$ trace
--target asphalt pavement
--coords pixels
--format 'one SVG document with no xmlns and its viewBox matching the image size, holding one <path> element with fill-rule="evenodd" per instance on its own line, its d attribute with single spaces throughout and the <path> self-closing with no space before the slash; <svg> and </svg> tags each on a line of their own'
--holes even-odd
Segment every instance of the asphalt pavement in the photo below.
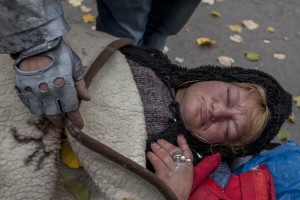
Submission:
<svg viewBox="0 0 300 200">
<path fill-rule="evenodd" d="M 202 65 L 220 65 L 217 57 L 224 56 L 231 57 L 234 61 L 233 65 L 240 66 L 246 68 L 253 68 L 260 69 L 274 76 L 281 84 L 288 91 L 294 96 L 300 96 L 300 69 L 299 65 L 300 53 L 300 0 L 295 0 L 215 0 L 213 4 L 204 3 L 200 3 L 195 12 L 188 22 L 177 35 L 169 37 L 166 45 L 169 50 L 167 54 L 173 62 L 186 67 L 194 67 Z M 69 4 L 68 0 L 62 0 L 62 3 L 67 21 L 71 24 L 78 24 L 90 30 L 96 23 L 82 23 L 82 16 L 84 14 L 79 7 L 74 7 Z M 283 127 L 286 133 L 290 134 L 291 139 L 294 139 L 300 142 L 300 109 L 294 102 L 293 107 L 293 113 L 295 116 L 295 123 L 286 122 Z M 217 42 L 209 46 L 198 45 L 196 40 L 201 37 L 206 37 Z M 92 8 L 91 14 L 97 15 L 96 3 L 95 0 L 83 0 L 82 4 Z M 245 57 L 245 53 L 252 51 L 259 54 L 261 58 L 257 61 L 251 61 Z M 251 20 L 259 27 L 252 30 L 241 24 L 245 20 Z M 236 33 L 229 29 L 229 25 L 241 25 L 242 32 Z M 237 34 L 244 40 L 241 42 L 233 41 L 230 37 Z M 217 16 L 213 16 L 212 12 L 216 13 Z"/>
</svg>

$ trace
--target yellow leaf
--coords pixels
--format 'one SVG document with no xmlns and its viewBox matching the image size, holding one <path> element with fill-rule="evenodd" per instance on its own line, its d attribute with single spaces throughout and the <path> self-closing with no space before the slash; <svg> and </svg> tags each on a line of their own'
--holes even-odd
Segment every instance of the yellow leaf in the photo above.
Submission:
<svg viewBox="0 0 300 200">
<path fill-rule="evenodd" d="M 200 37 L 199 39 L 198 37 L 196 41 L 198 45 L 211 45 L 216 43 L 216 41 L 214 40 L 212 40 L 208 38 L 204 37 Z"/>
<path fill-rule="evenodd" d="M 270 26 L 271 27 L 267 27 L 267 31 L 273 33 L 275 32 L 275 28 Z"/>
<path fill-rule="evenodd" d="M 253 52 L 246 52 L 245 55 L 248 60 L 253 61 L 257 61 L 261 60 L 261 56 L 257 53 Z"/>
<path fill-rule="evenodd" d="M 165 54 L 167 54 L 169 52 L 169 48 L 166 46 L 165 45 L 162 52 Z"/>
<path fill-rule="evenodd" d="M 281 53 L 275 53 L 274 56 L 274 58 L 278 58 L 276 59 L 282 60 L 286 58 L 286 55 Z"/>
<path fill-rule="evenodd" d="M 202 0 L 201 3 L 204 3 L 212 5 L 214 4 L 214 0 Z"/>
<path fill-rule="evenodd" d="M 288 120 L 289 122 L 294 123 L 296 122 L 294 113 L 293 112 L 290 116 L 289 114 Z"/>
<path fill-rule="evenodd" d="M 184 58 L 179 57 L 175 57 L 175 62 L 179 63 L 183 63 L 184 62 Z"/>
<path fill-rule="evenodd" d="M 231 40 L 238 43 L 242 43 L 244 40 L 240 35 L 236 34 L 235 34 L 231 36 L 230 35 L 230 40 Z"/>
<path fill-rule="evenodd" d="M 257 29 L 259 26 L 260 25 L 251 20 L 243 20 L 242 23 L 244 26 L 251 30 Z"/>
<path fill-rule="evenodd" d="M 86 23 L 91 23 L 95 22 L 95 16 L 89 13 L 82 16 L 82 18 L 83 22 Z"/>
<path fill-rule="evenodd" d="M 83 4 L 80 8 L 81 11 L 85 13 L 91 12 L 92 10 L 93 9 L 84 5 Z"/>
<path fill-rule="evenodd" d="M 77 7 L 81 5 L 82 4 L 82 0 L 70 0 L 67 2 L 73 6 L 73 7 Z"/>
<path fill-rule="evenodd" d="M 71 168 L 78 168 L 82 167 L 82 166 L 78 158 L 73 151 L 69 142 L 68 141 L 64 141 L 62 144 L 62 147 L 60 152 L 61 156 L 61 158 L 62 162 Z"/>
<path fill-rule="evenodd" d="M 216 11 L 212 11 L 211 14 L 212 16 L 216 17 L 220 17 L 222 15 L 220 13 Z"/>
<path fill-rule="evenodd" d="M 232 32 L 241 33 L 242 31 L 242 27 L 239 25 L 230 25 L 228 26 L 229 28 Z"/>
<path fill-rule="evenodd" d="M 296 102 L 296 104 L 299 108 L 300 106 L 300 96 L 294 96 L 293 99 L 294 102 Z"/>
<path fill-rule="evenodd" d="M 281 129 L 278 134 L 278 136 L 277 134 L 278 138 L 282 141 L 280 142 L 284 142 L 291 138 L 290 134 L 285 130 L 283 129 Z"/>
<path fill-rule="evenodd" d="M 219 56 L 221 57 L 217 57 L 219 58 L 217 59 L 219 63 L 223 65 L 229 67 L 230 65 L 231 67 L 234 62 L 235 62 L 233 58 L 226 56 Z"/>
</svg>

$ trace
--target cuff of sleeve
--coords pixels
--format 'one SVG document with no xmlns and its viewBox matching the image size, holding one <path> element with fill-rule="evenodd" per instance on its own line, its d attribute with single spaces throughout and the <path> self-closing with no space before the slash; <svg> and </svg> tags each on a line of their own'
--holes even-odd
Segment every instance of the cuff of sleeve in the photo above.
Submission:
<svg viewBox="0 0 300 200">
<path fill-rule="evenodd" d="M 21 32 L 22 33 L 15 34 L 1 38 L 0 53 L 1 54 L 15 54 L 17 53 L 48 42 L 56 39 L 62 36 L 70 30 L 70 27 L 62 15 L 54 20 L 51 21 L 40 27 Z"/>
</svg>

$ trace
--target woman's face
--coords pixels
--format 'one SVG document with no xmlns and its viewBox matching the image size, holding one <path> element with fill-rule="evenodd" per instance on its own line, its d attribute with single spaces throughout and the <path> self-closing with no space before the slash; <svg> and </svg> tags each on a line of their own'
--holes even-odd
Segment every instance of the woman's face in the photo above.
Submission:
<svg viewBox="0 0 300 200">
<path fill-rule="evenodd" d="M 176 95 L 176 100 L 180 105 L 180 110 L 182 119 L 186 128 L 195 135 L 199 136 L 198 138 L 204 138 L 203 142 L 208 142 L 213 144 L 217 144 L 233 141 L 242 135 L 248 124 L 251 109 L 258 104 L 258 96 L 252 93 L 251 94 L 246 90 L 238 86 L 228 83 L 220 81 L 206 81 L 195 83 L 188 87 L 179 89 Z"/>
</svg>

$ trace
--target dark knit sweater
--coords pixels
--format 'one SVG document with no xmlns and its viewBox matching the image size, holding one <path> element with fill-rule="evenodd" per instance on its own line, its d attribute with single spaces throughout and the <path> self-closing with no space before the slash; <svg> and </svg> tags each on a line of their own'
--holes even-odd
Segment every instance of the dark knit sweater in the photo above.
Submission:
<svg viewBox="0 0 300 200">
<path fill-rule="evenodd" d="M 174 114 L 169 109 L 170 105 L 173 101 L 173 97 L 170 91 L 167 87 L 155 73 L 150 69 L 145 67 L 141 67 L 140 65 L 133 61 L 128 61 L 131 68 L 132 73 L 141 97 L 141 100 L 143 105 L 146 124 L 146 129 L 148 137 L 149 136 L 163 131 L 167 126 L 168 121 L 175 118 Z"/>
</svg>

